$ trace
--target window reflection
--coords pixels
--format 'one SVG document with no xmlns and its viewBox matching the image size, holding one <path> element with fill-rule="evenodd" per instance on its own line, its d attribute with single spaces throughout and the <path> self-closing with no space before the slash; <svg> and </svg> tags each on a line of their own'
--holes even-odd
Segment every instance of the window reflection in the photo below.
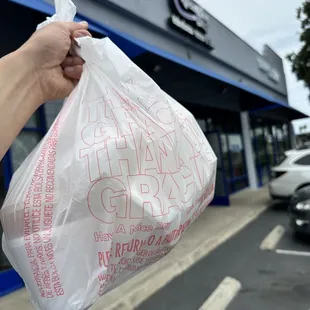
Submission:
<svg viewBox="0 0 310 310">
<path fill-rule="evenodd" d="M 222 152 L 223 162 L 224 166 L 225 174 L 227 177 L 228 178 L 230 178 L 230 174 L 229 159 L 228 146 L 226 136 L 225 134 L 222 134 L 220 135 L 222 147 Z"/>
<path fill-rule="evenodd" d="M 207 127 L 206 122 L 204 119 L 196 119 L 197 122 L 201 129 L 204 133 L 207 131 Z"/>
<path fill-rule="evenodd" d="M 30 118 L 26 124 L 25 127 L 35 128 L 39 127 L 39 123 L 38 112 L 35 112 Z"/>
<path fill-rule="evenodd" d="M 277 165 L 277 164 L 284 154 L 285 151 L 289 149 L 290 145 L 289 136 L 289 129 L 288 124 L 269 124 L 262 121 L 258 122 L 253 121 L 254 135 L 252 141 L 255 154 L 255 160 L 258 178 L 261 185 L 266 184 L 270 180 L 271 174 L 271 167 Z"/>
<path fill-rule="evenodd" d="M 242 139 L 240 134 L 228 134 L 228 138 L 229 148 L 231 156 L 232 170 L 233 177 L 237 177 L 242 176 L 246 174 L 245 169 L 243 153 L 244 152 L 243 143 Z"/>
<path fill-rule="evenodd" d="M 63 100 L 59 100 L 55 101 L 51 101 L 46 103 L 44 107 L 46 116 L 47 128 L 49 129 L 53 123 L 55 119 L 59 113 L 63 105 Z"/>
<path fill-rule="evenodd" d="M 13 166 L 14 171 L 16 171 L 22 163 L 31 152 L 37 145 L 40 141 L 41 137 L 38 133 L 34 132 L 24 132 L 22 131 L 17 137 L 14 142 L 11 148 L 11 150 Z"/>
<path fill-rule="evenodd" d="M 207 118 L 207 127 L 209 131 L 211 131 L 215 130 L 214 123 L 213 125 L 213 120 L 211 118 Z"/>
</svg>

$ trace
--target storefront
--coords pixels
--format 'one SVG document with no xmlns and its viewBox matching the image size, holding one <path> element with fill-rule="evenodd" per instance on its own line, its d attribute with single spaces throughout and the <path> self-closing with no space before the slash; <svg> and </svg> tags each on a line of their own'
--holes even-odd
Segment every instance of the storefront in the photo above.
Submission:
<svg viewBox="0 0 310 310">
<path fill-rule="evenodd" d="M 197 119 L 218 157 L 218 162 L 215 204 L 222 205 L 229 205 L 229 195 L 247 187 L 256 188 L 267 183 L 271 175 L 271 167 L 279 161 L 285 150 L 291 148 L 292 136 L 290 120 L 306 117 L 289 106 L 282 60 L 271 48 L 265 45 L 262 55 L 256 51 L 194 2 L 189 0 L 136 1 L 132 0 L 75 0 L 78 10 L 77 20 L 87 20 L 95 37 L 109 37 L 137 64 L 146 72 L 168 93 L 190 110 Z M 14 0 L 1 4 L 0 21 L 4 24 L 3 29 L 11 29 L 3 34 L 0 50 L 0 57 L 20 46 L 30 35 L 38 23 L 44 20 L 46 15 L 52 15 L 54 11 L 53 0 Z M 41 107 L 29 121 L 14 143 L 2 162 L 2 172 L 4 176 L 4 186 L 6 190 L 12 174 L 45 134 L 62 106 L 62 102 L 52 102 Z M 128 75 L 128 83 L 134 83 L 132 77 Z M 14 21 L 19 18 L 18 24 Z"/>
<path fill-rule="evenodd" d="M 280 158 L 285 150 L 290 148 L 290 120 L 302 117 L 302 114 L 288 106 L 286 84 L 282 60 L 273 50 L 266 46 L 262 55 L 249 46 L 217 20 L 192 1 L 188 0 L 173 0 L 142 2 L 138 5 L 136 1 L 107 0 L 87 1 L 75 0 L 78 10 L 78 19 L 86 19 L 96 37 L 108 36 L 167 92 L 187 107 L 197 118 L 206 134 L 213 143 L 219 159 L 218 189 L 217 198 L 219 204 L 229 204 L 228 195 L 249 186 L 248 163 L 240 117 L 240 112 L 247 112 L 250 131 L 251 148 L 254 152 L 255 182 L 258 186 L 265 184 L 270 177 L 270 169 Z M 48 104 L 38 110 L 18 137 L 5 159 L 5 182 L 7 186 L 13 172 L 40 140 L 47 130 L 61 108 L 62 102 Z M 7 4 L 3 12 L 7 11 L 5 24 L 12 24 L 11 30 L 14 34 L 15 42 L 8 38 L 9 44 L 2 54 L 15 48 L 29 36 L 36 24 L 55 12 L 51 0 L 15 0 Z M 27 25 L 22 33 L 9 16 L 16 13 L 23 16 L 23 21 Z"/>
<path fill-rule="evenodd" d="M 246 112 L 250 128 L 249 137 L 254 155 L 255 183 L 262 186 L 269 180 L 271 167 L 280 159 L 285 149 L 290 148 L 290 120 L 302 117 L 304 115 L 289 107 L 288 103 L 285 77 L 281 58 L 269 47 L 265 45 L 263 54 L 258 53 L 194 2 L 190 0 L 169 0 L 137 3 L 136 1 L 106 0 L 89 1 L 75 0 L 78 10 L 77 20 L 84 19 L 88 21 L 91 29 L 96 37 L 109 36 L 124 52 L 156 81 L 162 88 L 185 106 L 195 115 L 206 134 L 213 143 L 219 158 L 218 197 L 220 203 L 228 204 L 228 195 L 250 185 L 247 167 L 249 160 L 246 150 L 240 113 Z M 53 0 L 14 0 L 4 6 L 4 21 L 15 35 L 8 35 L 6 48 L 0 53 L 5 54 L 19 45 L 34 31 L 35 25 L 54 12 Z M 62 102 L 50 103 L 39 109 L 29 121 L 14 143 L 4 160 L 5 183 L 7 187 L 12 174 L 44 135 L 62 106 Z M 26 25 L 22 31 L 10 17 L 17 14 L 22 17 L 21 23 Z"/>
</svg>

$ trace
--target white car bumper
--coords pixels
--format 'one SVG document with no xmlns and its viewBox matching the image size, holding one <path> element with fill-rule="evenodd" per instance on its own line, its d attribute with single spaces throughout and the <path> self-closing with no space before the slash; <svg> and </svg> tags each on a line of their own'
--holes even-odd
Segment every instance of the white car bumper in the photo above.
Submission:
<svg viewBox="0 0 310 310">
<path fill-rule="evenodd" d="M 269 192 L 271 197 L 277 199 L 288 199 L 292 196 L 294 192 L 296 187 L 292 184 L 291 183 L 284 180 L 280 180 L 283 178 L 281 176 L 280 178 L 273 180 L 269 183 Z"/>
</svg>

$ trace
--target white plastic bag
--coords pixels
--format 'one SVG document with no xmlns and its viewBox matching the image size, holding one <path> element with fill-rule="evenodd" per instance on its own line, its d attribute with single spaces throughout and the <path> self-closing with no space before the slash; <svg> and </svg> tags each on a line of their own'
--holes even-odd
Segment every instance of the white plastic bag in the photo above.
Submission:
<svg viewBox="0 0 310 310">
<path fill-rule="evenodd" d="M 3 240 L 4 250 L 12 264 L 24 280 L 36 309 L 53 310 L 73 310 L 87 309 L 103 294 L 119 285 L 168 253 L 177 243 L 187 228 L 213 198 L 216 168 L 216 158 L 209 144 L 194 118 L 187 110 L 163 91 L 118 48 L 109 39 L 97 40 L 89 38 L 79 38 L 80 55 L 86 62 L 81 80 L 66 102 L 63 108 L 46 136 L 15 173 L 1 213 L 1 218 L 4 231 Z M 61 20 L 73 20 L 76 7 L 68 0 L 58 0 L 56 4 L 57 14 L 45 23 Z"/>
</svg>

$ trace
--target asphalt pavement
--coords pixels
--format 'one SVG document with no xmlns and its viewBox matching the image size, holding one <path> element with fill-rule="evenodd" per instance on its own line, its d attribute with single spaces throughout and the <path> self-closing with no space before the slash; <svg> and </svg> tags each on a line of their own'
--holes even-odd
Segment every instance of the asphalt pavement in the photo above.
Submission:
<svg viewBox="0 0 310 310">
<path fill-rule="evenodd" d="M 296 240 L 291 233 L 285 205 L 278 204 L 270 208 L 236 235 L 223 244 L 184 273 L 177 277 L 139 306 L 136 310 L 198 310 L 225 277 L 230 276 L 241 282 L 242 289 L 226 310 L 310 310 L 310 257 L 303 256 L 278 254 L 274 251 L 270 252 L 264 252 L 259 249 L 260 244 L 273 228 L 278 225 L 282 225 L 287 229 L 276 248 L 285 250 L 310 252 L 310 243 L 305 240 Z"/>
</svg>

